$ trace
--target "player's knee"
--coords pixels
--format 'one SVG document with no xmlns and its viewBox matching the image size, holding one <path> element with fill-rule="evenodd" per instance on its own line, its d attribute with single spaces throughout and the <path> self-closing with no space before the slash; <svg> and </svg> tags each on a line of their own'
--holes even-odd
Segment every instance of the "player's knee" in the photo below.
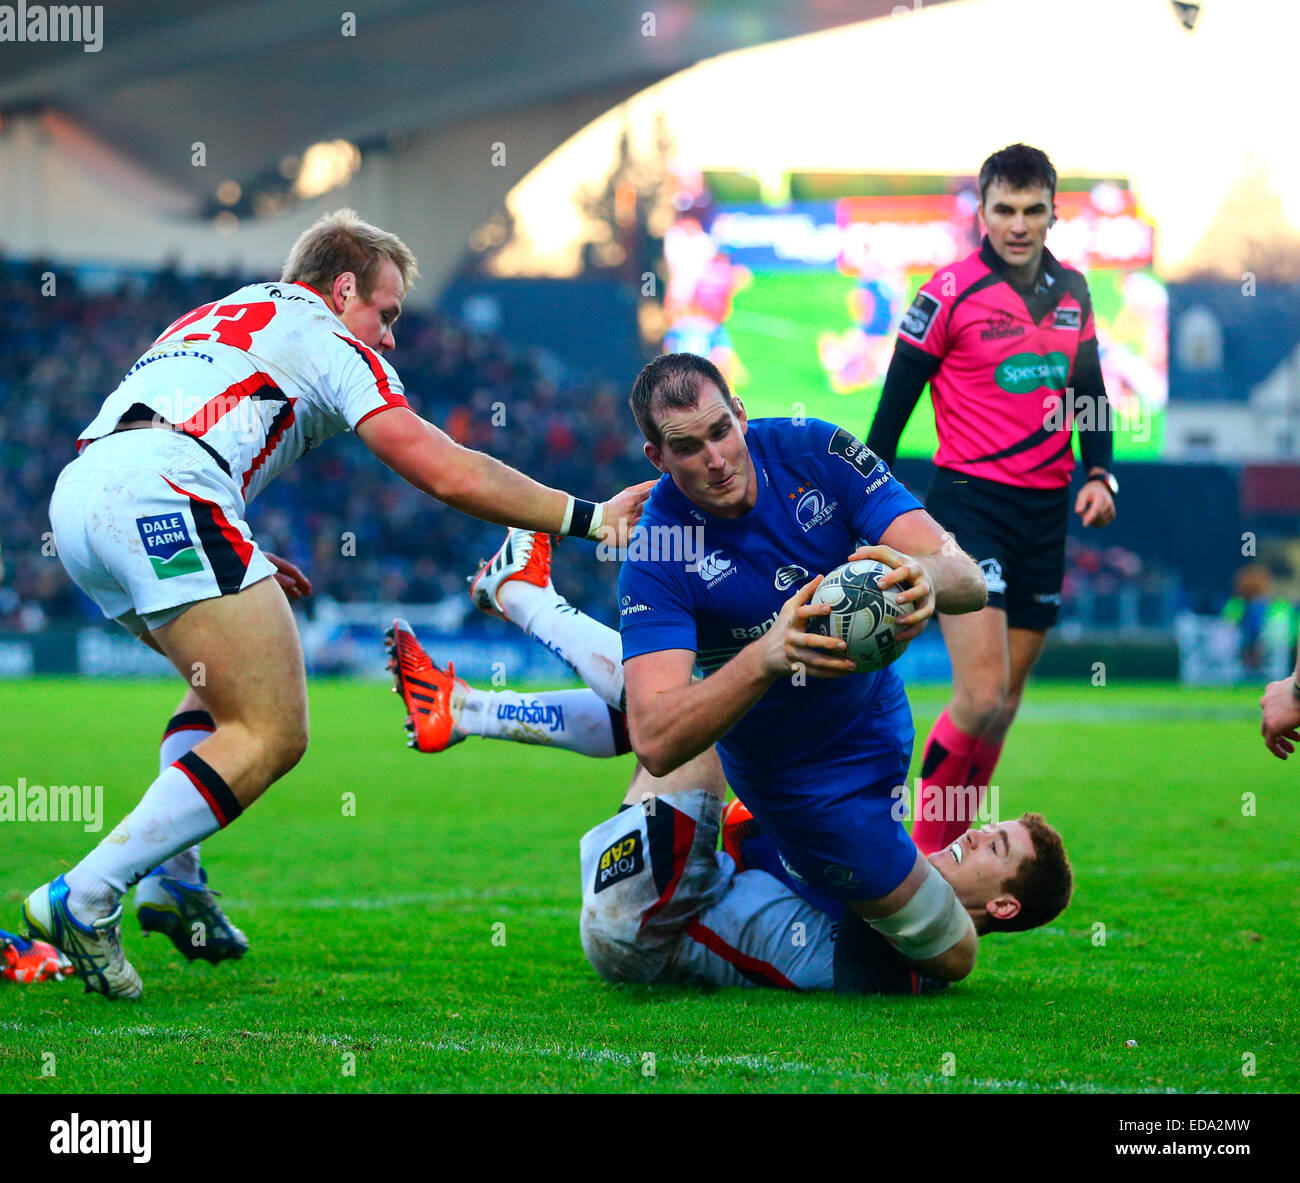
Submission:
<svg viewBox="0 0 1300 1183">
<path fill-rule="evenodd" d="M 975 733 L 981 735 L 996 728 L 1000 724 L 1009 696 L 1001 687 L 991 684 L 985 684 L 960 690 L 957 695 L 962 714 L 974 729 Z"/>
<path fill-rule="evenodd" d="M 1022 694 L 1013 692 L 1005 697 L 995 720 L 987 730 L 994 732 L 1003 737 L 1016 716 L 1022 700 Z"/>
<path fill-rule="evenodd" d="M 268 777 L 272 782 L 285 775 L 301 760 L 309 745 L 309 731 L 306 717 L 277 720 L 275 726 L 252 734 L 250 738 L 257 749 Z"/>
<path fill-rule="evenodd" d="M 286 727 L 279 736 L 275 751 L 277 767 L 276 776 L 283 776 L 295 766 L 305 754 L 309 745 L 309 728 L 305 718 Z"/>
</svg>

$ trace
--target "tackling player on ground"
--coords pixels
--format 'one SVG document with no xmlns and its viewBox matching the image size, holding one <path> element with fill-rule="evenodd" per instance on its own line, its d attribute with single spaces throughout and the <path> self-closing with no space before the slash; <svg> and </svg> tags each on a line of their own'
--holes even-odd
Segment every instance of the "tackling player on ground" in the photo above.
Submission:
<svg viewBox="0 0 1300 1183">
<path fill-rule="evenodd" d="M 582 945 L 592 966 L 609 981 L 698 983 L 880 993 L 922 993 L 934 986 L 901 961 L 885 939 L 859 923 L 842 926 L 844 903 L 791 878 L 775 849 L 738 800 L 723 808 L 727 784 L 717 754 L 708 750 L 661 779 L 637 767 L 618 811 L 582 838 Z M 618 633 L 577 611 L 556 591 L 550 579 L 551 541 L 544 535 L 511 530 L 499 552 L 474 576 L 472 599 L 482 610 L 509 620 L 568 663 L 593 689 L 534 693 L 476 690 L 432 662 L 405 621 L 396 621 L 388 639 L 391 668 L 408 712 L 409 745 L 423 751 L 441 751 L 471 734 L 604 756 L 627 752 L 622 716 L 621 641 Z M 968 833 L 929 861 L 953 890 L 978 933 L 1019 931 L 1050 922 L 1068 903 L 1072 879 L 1059 836 L 1037 814 Z"/>
<path fill-rule="evenodd" d="M 953 667 L 953 697 L 937 720 L 926 743 L 913 839 L 924 853 L 942 849 L 971 823 L 959 800 L 953 817 L 926 805 L 932 794 L 945 801 L 945 787 L 975 784 L 981 796 L 989 784 L 1028 677 L 1058 616 L 1063 579 L 1069 484 L 1073 470 L 1072 423 L 1080 418 L 1080 449 L 1088 477 L 1073 506 L 1085 526 L 1106 526 L 1115 516 L 1109 407 L 1102 380 L 1090 295 L 1083 274 L 1058 262 L 1043 245 L 1054 216 L 1056 173 L 1044 152 L 1018 143 L 989 156 L 980 170 L 980 217 L 987 233 L 978 251 L 936 273 L 921 289 L 904 319 L 867 444 L 892 465 L 903 428 L 929 381 L 939 442 L 926 508 L 979 563 L 988 591 L 988 607 L 965 615 L 940 614 L 939 623 Z"/>
<path fill-rule="evenodd" d="M 244 520 L 246 504 L 277 474 L 332 435 L 352 429 L 378 458 L 422 491 L 463 512 L 494 522 L 612 541 L 639 513 L 648 487 L 635 486 L 600 506 L 546 487 L 484 454 L 463 448 L 410 409 L 397 374 L 380 354 L 394 348 L 393 324 L 416 273 L 415 259 L 401 240 L 343 210 L 323 218 L 298 238 L 278 282 L 253 284 L 177 319 L 131 369 L 78 441 L 80 455 L 62 471 L 49 508 L 58 554 L 72 578 L 105 612 L 168 658 L 189 685 L 163 740 L 160 772 L 134 810 L 74 868 L 33 892 L 23 906 L 30 930 L 68 954 L 90 990 L 111 997 L 139 997 L 142 983 L 120 947 L 121 896 L 157 867 L 139 895 L 141 923 L 168 933 L 184 954 L 215 959 L 242 955 L 248 944 L 216 905 L 198 862 L 196 844 L 230 823 L 303 756 L 309 736 L 303 654 L 288 600 L 311 590 L 299 569 L 260 550 Z"/>
</svg>

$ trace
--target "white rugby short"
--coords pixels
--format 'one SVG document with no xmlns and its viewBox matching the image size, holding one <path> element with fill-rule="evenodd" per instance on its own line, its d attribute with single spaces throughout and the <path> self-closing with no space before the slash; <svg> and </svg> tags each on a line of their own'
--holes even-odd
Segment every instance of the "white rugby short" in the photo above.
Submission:
<svg viewBox="0 0 1300 1183">
<path fill-rule="evenodd" d="M 717 850 L 722 803 L 705 790 L 669 794 L 619 812 L 583 836 L 580 846 L 583 888 L 580 928 L 583 950 L 600 976 L 614 982 L 667 982 L 741 986 L 763 985 L 802 990 L 833 988 L 833 925 L 829 917 L 763 870 L 737 872 L 730 856 Z"/>
<path fill-rule="evenodd" d="M 199 443 L 175 432 L 159 429 L 139 429 L 115 433 L 90 443 L 60 474 L 49 508 L 57 554 L 74 582 L 97 604 L 103 613 L 137 634 L 169 622 L 194 603 L 239 591 L 276 572 L 253 539 L 233 484 Z"/>
</svg>

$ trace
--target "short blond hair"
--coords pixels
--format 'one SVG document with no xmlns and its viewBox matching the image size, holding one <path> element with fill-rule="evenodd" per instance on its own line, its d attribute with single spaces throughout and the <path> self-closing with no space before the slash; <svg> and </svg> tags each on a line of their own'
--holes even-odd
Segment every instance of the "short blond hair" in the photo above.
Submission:
<svg viewBox="0 0 1300 1183">
<path fill-rule="evenodd" d="M 322 217 L 298 237 L 285 262 L 281 282 L 302 282 L 329 298 L 335 277 L 349 271 L 356 275 L 359 295 L 367 300 L 371 297 L 384 259 L 390 260 L 400 271 L 405 291 L 409 292 L 419 274 L 415 256 L 399 237 L 365 222 L 353 209 L 342 208 Z"/>
</svg>

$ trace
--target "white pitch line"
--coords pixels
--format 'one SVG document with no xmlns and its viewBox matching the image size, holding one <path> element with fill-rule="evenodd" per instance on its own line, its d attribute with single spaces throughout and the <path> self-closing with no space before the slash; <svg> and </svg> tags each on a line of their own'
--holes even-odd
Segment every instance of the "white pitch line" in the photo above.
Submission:
<svg viewBox="0 0 1300 1183">
<path fill-rule="evenodd" d="M 1079 706 L 1048 702 L 1026 702 L 1020 708 L 1017 718 L 1038 722 L 1063 722 L 1113 725 L 1117 722 L 1156 724 L 1170 722 L 1214 722 L 1236 727 L 1244 720 L 1257 720 L 1258 710 L 1252 712 L 1248 703 L 1220 706 L 1193 704 L 1142 705 L 1130 704 L 1105 705 L 1103 699 L 1091 705 Z"/>
<path fill-rule="evenodd" d="M 871 1072 L 749 1055 L 656 1055 L 656 1063 L 685 1068 L 740 1068 L 773 1076 L 826 1077 L 872 1084 L 882 1089 L 926 1087 L 946 1090 L 955 1084 L 993 1092 L 1067 1092 L 1107 1094 L 1121 1091 L 1158 1095 L 1182 1093 L 1176 1088 L 1146 1088 L 1060 1080 L 1045 1085 L 1023 1080 L 949 1077 L 921 1072 L 899 1073 Z M 412 1040 L 380 1034 L 360 1034 L 354 1037 L 306 1036 L 303 1041 L 349 1051 L 360 1043 L 403 1049 L 417 1048 L 435 1052 L 559 1059 L 580 1063 L 607 1064 L 629 1068 L 641 1068 L 643 1052 L 630 1053 L 608 1048 L 538 1046 L 470 1036 L 457 1040 Z M 213 1033 L 181 1028 L 140 1025 L 110 1030 L 99 1027 L 89 1028 L 70 1022 L 62 1025 L 76 1030 L 80 1036 L 103 1037 L 123 1035 L 184 1041 L 213 1038 Z M 226 1035 L 263 1040 L 285 1037 L 264 1032 L 243 1030 Z M 0 1029 L 19 1032 L 37 1029 L 19 1020 L 0 1021 Z"/>
<path fill-rule="evenodd" d="M 562 906 L 540 902 L 554 897 L 506 889 L 479 891 L 453 889 L 441 892 L 406 893 L 395 895 L 345 898 L 323 897 L 304 897 L 300 898 L 257 896 L 241 897 L 226 893 L 223 898 L 224 907 L 244 909 L 283 908 L 334 911 L 348 909 L 368 911 L 396 908 L 475 904 L 507 906 L 516 905 L 526 906 L 530 914 L 572 915 L 576 919 L 580 905 L 577 899 L 570 905 Z"/>
</svg>

